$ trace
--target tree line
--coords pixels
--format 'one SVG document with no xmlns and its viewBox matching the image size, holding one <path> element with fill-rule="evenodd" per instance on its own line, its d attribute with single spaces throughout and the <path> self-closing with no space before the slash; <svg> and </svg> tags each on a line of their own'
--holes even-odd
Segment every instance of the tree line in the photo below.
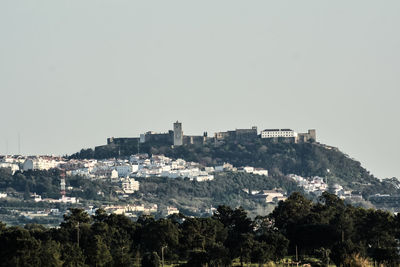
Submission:
<svg viewBox="0 0 400 267">
<path fill-rule="evenodd" d="M 243 266 L 250 262 L 262 265 L 268 262 L 278 262 L 290 255 L 298 254 L 298 260 L 305 262 L 305 254 L 319 260 L 314 265 L 324 266 L 332 262 L 338 266 L 352 266 L 348 261 L 355 258 L 368 260 L 389 266 L 397 266 L 400 262 L 399 254 L 400 216 L 379 210 L 368 210 L 348 205 L 334 195 L 325 192 L 317 202 L 312 202 L 299 193 L 293 193 L 286 201 L 280 202 L 271 215 L 250 219 L 243 208 L 233 208 L 226 206 L 219 206 L 211 217 L 186 217 L 180 214 L 176 214 L 157 220 L 148 215 L 142 215 L 135 222 L 124 215 L 108 214 L 99 208 L 94 216 L 89 216 L 84 210 L 75 208 L 70 210 L 58 228 L 46 228 L 40 225 L 28 224 L 23 227 L 0 225 L 0 266 L 160 266 L 163 262 L 174 263 L 180 266 L 231 266 L 235 260 Z"/>
</svg>

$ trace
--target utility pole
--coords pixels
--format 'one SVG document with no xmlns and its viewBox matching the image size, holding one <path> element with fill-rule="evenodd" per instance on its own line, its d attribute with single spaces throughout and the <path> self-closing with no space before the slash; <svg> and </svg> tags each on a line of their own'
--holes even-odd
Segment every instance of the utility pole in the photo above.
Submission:
<svg viewBox="0 0 400 267">
<path fill-rule="evenodd" d="M 328 177 L 330 174 L 330 169 L 325 170 L 327 171 L 326 179 L 326 183 L 327 189 L 325 190 L 329 192 L 328 189 L 329 191 Z"/>
<path fill-rule="evenodd" d="M 240 208 L 241 204 L 240 192 L 240 188 L 238 191 L 238 208 Z"/>
<path fill-rule="evenodd" d="M 167 248 L 167 245 L 163 246 L 162 246 L 161 250 L 162 258 L 162 267 L 164 267 L 164 248 Z"/>
<path fill-rule="evenodd" d="M 329 266 L 329 255 L 328 250 L 324 251 L 326 252 L 327 266 Z"/>
<path fill-rule="evenodd" d="M 79 239 L 79 235 L 80 237 L 79 230 L 80 230 L 79 226 L 79 222 L 78 220 L 77 227 L 77 244 L 79 248 L 79 242 L 80 244 Z"/>
</svg>

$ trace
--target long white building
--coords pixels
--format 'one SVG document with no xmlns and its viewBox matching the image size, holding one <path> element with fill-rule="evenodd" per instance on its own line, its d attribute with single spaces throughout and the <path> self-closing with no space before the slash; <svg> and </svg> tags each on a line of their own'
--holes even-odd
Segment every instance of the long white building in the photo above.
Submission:
<svg viewBox="0 0 400 267">
<path fill-rule="evenodd" d="M 274 138 L 283 137 L 288 138 L 293 137 L 297 137 L 297 133 L 290 129 L 266 129 L 262 131 L 261 132 L 261 138 Z"/>
<path fill-rule="evenodd" d="M 24 162 L 22 167 L 24 171 L 33 170 L 47 170 L 58 167 L 61 163 L 64 163 L 61 161 L 55 160 L 54 158 L 50 157 L 45 157 L 37 156 L 39 157 L 27 158 Z"/>
</svg>

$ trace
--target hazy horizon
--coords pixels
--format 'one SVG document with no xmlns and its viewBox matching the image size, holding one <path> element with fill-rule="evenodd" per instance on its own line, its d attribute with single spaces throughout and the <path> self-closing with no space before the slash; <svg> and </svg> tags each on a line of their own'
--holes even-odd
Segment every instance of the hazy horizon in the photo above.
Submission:
<svg viewBox="0 0 400 267">
<path fill-rule="evenodd" d="M 206 1 L 198 2 L 176 1 L 48 1 L 34 2 L 26 1 L 1 1 L 0 6 L 0 105 L 3 111 L 0 129 L 0 154 L 18 154 L 18 135 L 20 135 L 22 154 L 71 154 L 82 149 L 105 144 L 107 137 L 133 137 L 150 130 L 164 132 L 172 128 L 172 123 L 177 120 L 182 121 L 184 134 L 199 134 L 258 126 L 258 130 L 269 128 L 290 128 L 298 132 L 316 129 L 319 142 L 337 147 L 379 178 L 400 177 L 399 155 L 400 145 L 398 120 L 400 108 L 397 102 L 400 97 L 400 37 L 398 30 L 400 23 L 400 1 L 311 1 L 293 2 L 251 1 Z"/>
</svg>

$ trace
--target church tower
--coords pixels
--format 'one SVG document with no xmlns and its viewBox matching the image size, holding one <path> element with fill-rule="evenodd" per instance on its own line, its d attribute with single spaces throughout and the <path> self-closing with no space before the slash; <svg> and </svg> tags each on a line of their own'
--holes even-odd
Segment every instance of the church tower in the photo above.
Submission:
<svg viewBox="0 0 400 267">
<path fill-rule="evenodd" d="M 173 124 L 174 137 L 173 142 L 174 146 L 179 146 L 183 145 L 183 138 L 182 123 L 181 123 L 177 121 Z"/>
</svg>

